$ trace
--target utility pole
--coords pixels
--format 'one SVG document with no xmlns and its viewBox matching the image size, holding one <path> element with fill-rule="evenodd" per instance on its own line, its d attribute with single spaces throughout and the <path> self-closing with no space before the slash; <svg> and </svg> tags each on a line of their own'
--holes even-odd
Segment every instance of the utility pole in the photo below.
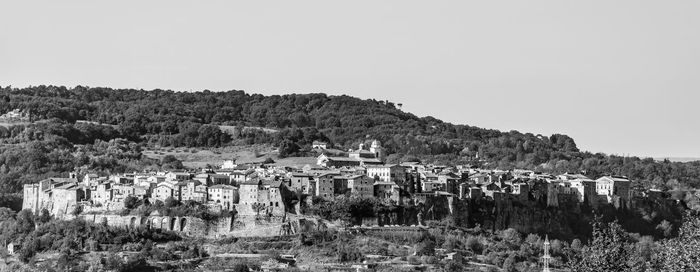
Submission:
<svg viewBox="0 0 700 272">
<path fill-rule="evenodd" d="M 543 264 L 543 272 L 551 272 L 549 266 L 551 259 L 550 252 L 549 254 L 550 248 L 550 243 L 548 239 L 548 237 L 547 235 L 544 244 L 544 254 L 542 258 Z"/>
</svg>

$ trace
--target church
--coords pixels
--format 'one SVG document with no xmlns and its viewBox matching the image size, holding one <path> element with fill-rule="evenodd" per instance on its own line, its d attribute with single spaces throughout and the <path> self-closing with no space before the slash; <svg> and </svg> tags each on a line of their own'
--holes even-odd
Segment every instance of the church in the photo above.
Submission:
<svg viewBox="0 0 700 272">
<path fill-rule="evenodd" d="M 369 149 L 369 150 L 364 149 L 364 144 L 360 144 L 357 150 L 351 150 L 348 155 L 348 157 L 332 157 L 322 153 L 317 159 L 317 164 L 321 166 L 328 167 L 360 166 L 373 165 L 382 165 L 386 154 L 379 140 L 373 140 Z"/>
</svg>

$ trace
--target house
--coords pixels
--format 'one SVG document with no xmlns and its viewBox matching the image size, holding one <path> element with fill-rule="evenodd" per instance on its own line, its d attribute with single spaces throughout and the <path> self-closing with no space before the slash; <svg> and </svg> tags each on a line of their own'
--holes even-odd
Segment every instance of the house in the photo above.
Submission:
<svg viewBox="0 0 700 272">
<path fill-rule="evenodd" d="M 313 141 L 312 144 L 312 148 L 315 149 L 321 149 L 323 150 L 328 148 L 328 144 L 326 142 L 318 141 Z"/>
<path fill-rule="evenodd" d="M 321 166 L 328 167 L 360 166 L 371 165 L 379 165 L 383 164 L 384 156 L 385 154 L 380 142 L 375 140 L 372 143 L 370 150 L 364 150 L 364 144 L 360 144 L 358 149 L 349 152 L 348 157 L 332 157 L 322 154 L 317 158 L 317 164 Z"/>
<path fill-rule="evenodd" d="M 383 164 L 381 165 L 370 165 L 366 166 L 367 176 L 376 180 L 384 182 L 392 182 L 398 184 L 403 184 L 406 180 L 406 169 L 400 165 L 394 164 Z"/>
<path fill-rule="evenodd" d="M 191 179 L 191 174 L 186 172 L 170 172 L 166 174 L 165 177 L 167 181 L 185 181 Z"/>
<path fill-rule="evenodd" d="M 434 181 L 425 181 L 421 182 L 421 192 L 424 193 L 430 193 L 440 191 L 445 191 L 445 184 L 440 182 Z"/>
<path fill-rule="evenodd" d="M 422 172 L 420 173 L 421 177 L 421 180 L 423 180 L 426 182 L 438 182 L 438 175 L 435 174 L 431 172 Z"/>
<path fill-rule="evenodd" d="M 317 159 L 317 165 L 325 167 L 332 167 L 337 168 L 347 166 L 359 166 L 363 163 L 358 159 L 347 157 L 331 157 L 321 153 Z"/>
<path fill-rule="evenodd" d="M 281 181 L 270 180 L 266 180 L 261 182 L 259 191 L 258 202 L 263 205 L 265 210 L 265 214 L 269 215 L 273 215 L 280 216 L 284 215 L 286 211 L 285 203 L 283 195 L 288 189 Z"/>
<path fill-rule="evenodd" d="M 91 193 L 91 201 L 93 204 L 106 205 L 113 200 L 114 193 L 112 189 L 112 185 L 109 181 L 105 181 L 98 184 L 95 188 Z"/>
<path fill-rule="evenodd" d="M 86 174 L 83 179 L 83 184 L 88 187 L 91 187 L 96 186 L 100 177 L 96 174 Z"/>
<path fill-rule="evenodd" d="M 355 195 L 366 197 L 370 197 L 374 195 L 374 190 L 373 186 L 374 180 L 370 178 L 365 175 L 342 175 L 334 177 L 334 194 L 344 194 L 349 193 Z"/>
<path fill-rule="evenodd" d="M 601 195 L 612 196 L 617 196 L 624 200 L 628 200 L 630 195 L 631 181 L 625 177 L 621 176 L 605 176 L 596 180 L 596 188 L 597 194 Z"/>
<path fill-rule="evenodd" d="M 374 190 L 373 186 L 374 180 L 370 178 L 365 175 L 355 175 L 351 176 L 344 176 L 347 181 L 347 187 L 352 195 L 355 195 L 363 197 L 372 197 L 374 194 Z"/>
<path fill-rule="evenodd" d="M 319 196 L 327 199 L 331 198 L 335 195 L 334 190 L 335 186 L 334 185 L 334 178 L 340 174 L 338 173 L 325 173 L 319 175 L 315 177 L 315 186 L 316 184 L 315 192 L 316 196 Z"/>
<path fill-rule="evenodd" d="M 54 203 L 55 198 L 54 189 L 66 185 L 74 186 L 78 189 L 78 180 L 73 178 L 48 178 L 40 181 L 34 184 L 25 184 L 23 187 L 23 205 L 22 209 L 28 209 L 35 213 L 40 212 L 43 208 L 52 211 Z M 82 191 L 83 195 L 82 197 L 76 196 L 73 198 L 81 199 L 76 201 L 81 201 L 86 198 L 85 195 L 86 188 L 80 187 Z"/>
<path fill-rule="evenodd" d="M 246 170 L 235 171 L 231 173 L 230 177 L 231 181 L 231 185 L 235 186 L 239 184 L 248 182 L 258 177 L 258 175 L 256 171 L 252 169 L 244 169 Z"/>
<path fill-rule="evenodd" d="M 215 184 L 213 185 L 220 184 L 229 184 L 231 183 L 231 179 L 230 176 L 226 175 L 218 174 L 210 174 L 209 177 L 210 182 L 212 182 L 208 184 Z"/>
<path fill-rule="evenodd" d="M 499 181 L 498 175 L 491 173 L 478 173 L 468 176 L 469 180 L 476 184 L 486 184 Z"/>
<path fill-rule="evenodd" d="M 482 191 L 484 194 L 484 195 L 489 197 L 494 198 L 494 193 L 502 193 L 501 187 L 496 184 L 498 183 L 492 182 L 488 183 L 481 186 Z"/>
<path fill-rule="evenodd" d="M 550 181 L 547 185 L 547 206 L 559 206 L 564 203 L 568 203 L 570 204 L 574 203 L 578 203 L 581 197 L 577 188 L 572 187 L 570 182 Z"/>
<path fill-rule="evenodd" d="M 259 180 L 254 180 L 245 182 L 239 184 L 239 195 L 240 197 L 239 204 L 246 205 L 251 205 L 258 202 L 258 195 L 259 187 L 261 183 Z"/>
<path fill-rule="evenodd" d="M 311 195 L 315 195 L 316 183 L 313 179 L 313 175 L 305 173 L 292 173 L 290 179 L 290 189 L 294 191 L 300 191 L 304 194 Z"/>
<path fill-rule="evenodd" d="M 158 184 L 166 181 L 166 177 L 165 176 L 161 176 L 155 175 L 157 176 L 151 176 L 147 178 L 147 179 L 149 183 Z"/>
<path fill-rule="evenodd" d="M 134 179 L 133 177 L 125 176 L 112 176 L 111 178 L 115 184 L 122 184 L 129 185 L 134 183 Z"/>
<path fill-rule="evenodd" d="M 224 160 L 223 165 L 222 164 L 221 169 L 232 169 L 236 167 L 235 160 L 236 159 L 231 159 L 229 160 Z"/>
<path fill-rule="evenodd" d="M 177 200 L 181 199 L 180 198 L 180 193 L 179 188 L 180 187 L 168 182 L 162 182 L 157 185 L 152 196 L 155 200 L 159 200 L 164 202 L 166 199 L 171 197 Z"/>
<path fill-rule="evenodd" d="M 356 159 L 367 158 L 375 158 L 377 157 L 375 153 L 371 151 L 367 150 L 364 149 L 364 144 L 359 144 L 359 146 L 357 150 L 351 151 L 348 155 L 348 157 Z"/>
<path fill-rule="evenodd" d="M 115 183 L 117 184 L 113 184 L 112 189 L 113 194 L 112 197 L 112 201 L 119 202 L 123 202 L 126 197 L 135 195 L 135 187 L 132 185 L 123 184 Z"/>
<path fill-rule="evenodd" d="M 479 187 L 473 186 L 466 189 L 468 190 L 466 194 L 467 197 L 471 199 L 478 200 L 480 200 L 481 199 L 483 195 L 483 190 Z"/>
<path fill-rule="evenodd" d="M 189 181 L 183 183 L 186 185 L 181 187 L 181 201 L 192 201 L 200 203 L 205 203 L 207 200 L 207 188 L 206 184 L 198 180 Z"/>
<path fill-rule="evenodd" d="M 425 171 L 425 166 L 421 164 L 418 162 L 403 162 L 399 164 L 401 165 L 400 166 L 404 167 L 404 168 L 414 172 L 420 172 Z"/>
<path fill-rule="evenodd" d="M 373 185 L 374 189 L 374 197 L 382 199 L 391 199 L 395 193 L 395 189 L 398 189 L 398 185 L 397 184 L 393 182 L 381 181 L 375 181 Z"/>
<path fill-rule="evenodd" d="M 239 202 L 239 198 L 238 189 L 235 187 L 230 185 L 218 184 L 208 188 L 208 195 L 210 203 L 218 205 L 225 210 L 231 210 L 233 206 Z"/>
<path fill-rule="evenodd" d="M 280 181 L 270 180 L 259 180 L 255 181 L 251 181 L 241 184 L 240 189 L 240 200 L 238 206 L 242 213 L 251 212 L 257 214 L 263 214 L 279 216 L 283 216 L 286 212 L 285 199 L 284 195 L 290 195 L 291 193 L 285 184 Z"/>
<path fill-rule="evenodd" d="M 77 182 L 72 183 L 66 183 L 60 186 L 53 188 L 51 193 L 52 207 L 53 208 L 49 209 L 50 213 L 56 215 L 60 215 L 69 214 L 79 206 L 79 202 L 86 201 L 87 199 L 86 191 L 84 186 L 79 186 Z"/>
<path fill-rule="evenodd" d="M 570 186 L 578 191 L 577 196 L 578 194 L 578 202 L 587 202 L 591 205 L 591 200 L 597 195 L 597 191 L 596 187 L 597 185 L 596 181 L 586 178 L 578 178 L 576 179 L 568 179 L 567 181 L 570 185 Z"/>
<path fill-rule="evenodd" d="M 153 189 L 155 188 L 156 184 L 147 183 L 144 185 L 138 186 L 138 185 L 133 187 L 134 189 L 134 196 L 140 199 L 144 199 L 149 197 L 150 196 Z"/>
<path fill-rule="evenodd" d="M 453 173 L 451 172 L 446 172 L 448 173 L 443 173 L 439 174 L 437 178 L 437 182 L 444 184 L 444 188 L 446 192 L 453 194 L 458 194 L 459 190 L 458 189 L 458 185 L 461 179 L 461 176 Z"/>
</svg>

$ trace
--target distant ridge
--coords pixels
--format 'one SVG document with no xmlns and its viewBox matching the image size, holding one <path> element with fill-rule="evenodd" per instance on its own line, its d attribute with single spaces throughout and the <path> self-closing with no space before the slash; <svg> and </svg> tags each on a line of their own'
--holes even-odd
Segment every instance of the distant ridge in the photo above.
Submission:
<svg viewBox="0 0 700 272">
<path fill-rule="evenodd" d="M 687 162 L 700 161 L 700 157 L 657 157 L 653 159 L 656 161 L 662 161 L 666 159 L 667 159 L 672 162 Z"/>
</svg>

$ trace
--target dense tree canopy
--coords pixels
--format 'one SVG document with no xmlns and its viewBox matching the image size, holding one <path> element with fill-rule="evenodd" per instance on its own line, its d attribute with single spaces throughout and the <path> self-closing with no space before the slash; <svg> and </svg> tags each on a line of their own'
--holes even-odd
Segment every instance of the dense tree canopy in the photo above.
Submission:
<svg viewBox="0 0 700 272">
<path fill-rule="evenodd" d="M 20 89 L 8 87 L 0 89 L 0 113 L 18 109 L 28 112 L 33 123 L 0 128 L 0 137 L 6 143 L 20 143 L 30 141 L 41 141 L 57 136 L 67 144 L 91 144 L 98 140 L 105 142 L 118 138 L 148 145 L 198 147 L 214 147 L 232 144 L 268 143 L 278 147 L 284 157 L 307 153 L 313 140 L 327 141 L 342 151 L 378 138 L 383 144 L 392 162 L 420 159 L 424 161 L 450 164 L 467 163 L 489 168 L 526 168 L 557 173 L 570 172 L 583 172 L 593 178 L 606 174 L 624 175 L 652 186 L 667 189 L 700 188 L 700 162 L 682 163 L 632 157 L 611 156 L 580 151 L 571 137 L 559 134 L 546 136 L 514 131 L 504 132 L 465 125 L 456 125 L 444 122 L 432 117 L 419 117 L 402 111 L 389 101 L 364 100 L 348 96 L 329 96 L 325 94 L 297 94 L 265 96 L 237 91 L 215 92 L 178 92 L 157 89 L 149 91 L 129 89 L 93 88 L 79 86 L 72 88 L 55 86 L 37 86 Z"/>
</svg>

